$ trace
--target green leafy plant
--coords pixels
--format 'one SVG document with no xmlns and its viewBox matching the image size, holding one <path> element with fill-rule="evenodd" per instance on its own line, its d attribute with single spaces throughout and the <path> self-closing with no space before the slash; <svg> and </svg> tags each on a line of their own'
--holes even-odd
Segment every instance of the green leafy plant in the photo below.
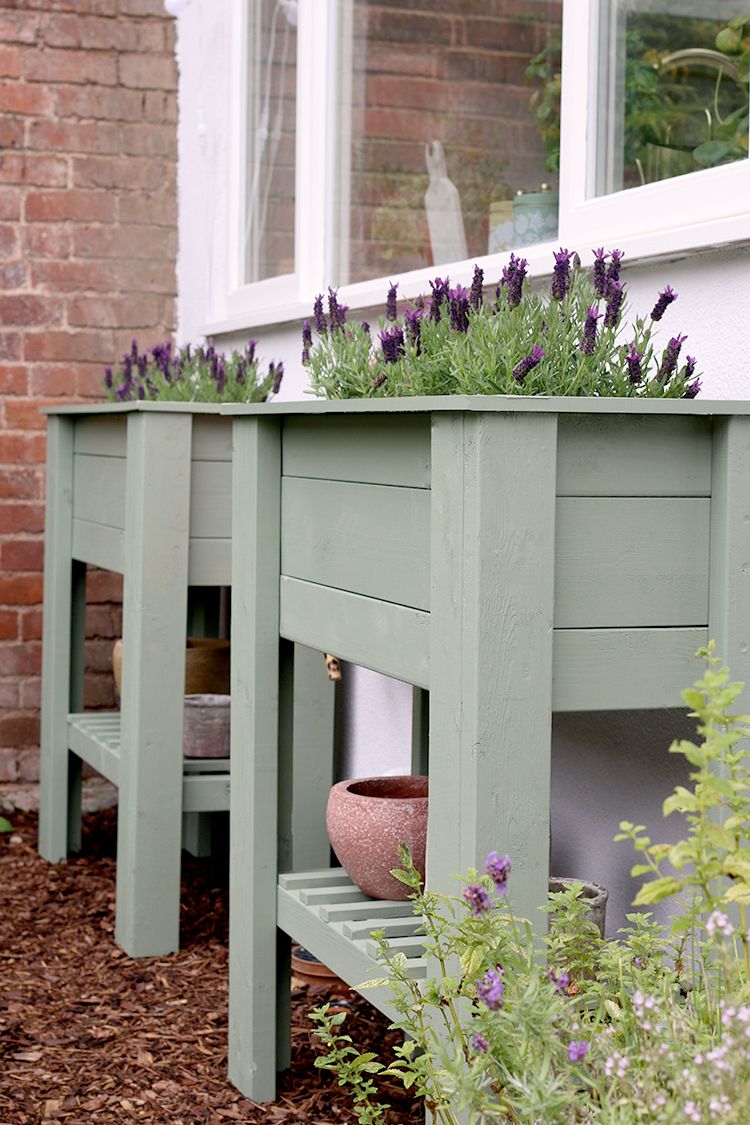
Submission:
<svg viewBox="0 0 750 1125">
<path fill-rule="evenodd" d="M 11 823 L 4 817 L 0 816 L 0 833 L 6 833 L 12 831 L 13 827 Z"/>
<path fill-rule="evenodd" d="M 460 394 L 575 395 L 693 398 L 700 390 L 693 357 L 679 358 L 686 336 L 674 336 L 658 354 L 653 339 L 654 328 L 676 296 L 669 286 L 660 293 L 648 318 L 637 317 L 626 332 L 626 289 L 620 278 L 622 252 L 595 251 L 592 271 L 583 270 L 577 255 L 561 248 L 556 254 L 550 295 L 534 292 L 526 282 L 527 261 L 512 255 L 492 296 L 485 297 L 483 271 L 476 265 L 471 289 L 450 285 L 449 278 L 432 280 L 430 298 L 420 297 L 399 317 L 394 284 L 389 289 L 379 333 L 374 340 L 369 325 L 349 323 L 335 291 L 329 288 L 327 316 L 321 295 L 316 299 L 312 320 L 304 323 L 302 357 L 315 393 L 330 398 Z M 319 338 L 313 344 L 313 324 Z"/>
<path fill-rule="evenodd" d="M 133 340 L 131 350 L 123 356 L 120 367 L 115 371 L 110 367 L 106 368 L 104 379 L 105 394 L 110 401 L 125 402 L 142 400 L 188 402 L 265 402 L 269 395 L 278 393 L 284 372 L 282 363 L 271 362 L 265 376 L 260 377 L 258 359 L 256 355 L 257 341 L 251 339 L 243 351 L 233 351 L 227 355 L 216 352 L 214 345 L 193 347 L 189 344 L 178 350 L 174 349 L 170 340 L 141 353 L 137 341 Z"/>
<path fill-rule="evenodd" d="M 635 901 L 647 904 L 670 897 L 675 912 L 668 926 L 657 924 L 648 913 L 630 913 L 617 941 L 604 941 L 586 917 L 579 886 L 550 896 L 548 933 L 534 933 L 529 922 L 514 916 L 509 904 L 510 857 L 489 853 L 482 871 L 470 871 L 460 896 L 438 895 L 425 890 L 405 848 L 397 877 L 409 887 L 416 915 L 423 919 L 425 955 L 433 970 L 425 981 L 413 978 L 405 955 L 392 952 L 382 933 L 374 932 L 385 974 L 367 987 L 387 987 L 405 1042 L 390 1063 L 358 1052 L 325 1006 L 312 1014 L 325 1051 L 316 1062 L 354 1088 L 357 1118 L 368 1125 L 386 1120 L 387 1107 L 377 1100 L 377 1077 L 399 1078 L 430 1110 L 440 1125 L 497 1121 L 552 1124 L 635 1125 L 639 1122 L 746 1122 L 750 1090 L 750 997 L 744 905 L 750 900 L 750 797 L 741 744 L 750 733 L 750 720 L 730 710 L 743 685 L 733 683 L 710 647 L 699 652 L 707 671 L 683 697 L 697 720 L 697 742 L 678 741 L 671 747 L 692 765 L 691 787 L 679 786 L 665 802 L 665 815 L 680 812 L 687 817 L 687 838 L 677 845 L 653 845 L 641 826 L 623 822 L 618 839 L 631 840 L 644 861 L 633 874 L 650 876 Z M 739 922 L 729 919 L 734 904 L 739 904 Z M 665 862 L 672 862 L 675 874 L 664 871 Z"/>
</svg>

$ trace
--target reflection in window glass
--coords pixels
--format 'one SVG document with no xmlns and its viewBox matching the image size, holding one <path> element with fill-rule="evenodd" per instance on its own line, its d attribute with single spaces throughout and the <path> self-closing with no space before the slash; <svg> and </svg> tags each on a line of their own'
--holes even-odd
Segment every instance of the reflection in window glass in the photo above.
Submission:
<svg viewBox="0 0 750 1125">
<path fill-rule="evenodd" d="M 466 0 L 452 6 L 424 4 L 424 0 L 401 0 L 397 7 L 366 0 L 350 0 L 340 29 L 342 109 L 339 144 L 340 162 L 337 207 L 337 283 L 359 281 L 537 242 L 557 236 L 561 4 L 544 0 Z"/>
<path fill-rule="evenodd" d="M 750 10 L 747 4 L 710 0 L 611 0 L 606 5 L 601 56 L 610 65 L 602 69 L 599 105 L 606 108 L 599 125 L 599 160 L 596 185 L 597 195 L 663 180 L 748 157 L 748 64 L 750 60 Z"/>
<path fill-rule="evenodd" d="M 252 0 L 248 12 L 248 44 L 247 159 L 245 189 L 244 280 L 248 283 L 291 273 L 294 269 L 296 67 L 296 0 Z"/>
</svg>

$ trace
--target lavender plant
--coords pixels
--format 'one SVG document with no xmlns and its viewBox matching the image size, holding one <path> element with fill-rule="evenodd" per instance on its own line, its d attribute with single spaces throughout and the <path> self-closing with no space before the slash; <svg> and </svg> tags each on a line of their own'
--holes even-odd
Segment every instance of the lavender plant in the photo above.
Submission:
<svg viewBox="0 0 750 1125">
<path fill-rule="evenodd" d="M 546 1125 L 635 1125 L 639 1122 L 746 1122 L 750 1093 L 750 993 L 745 906 L 750 900 L 750 775 L 739 743 L 750 734 L 749 720 L 730 711 L 743 685 L 730 683 L 728 669 L 719 667 L 711 646 L 699 653 L 706 661 L 706 673 L 683 697 L 698 721 L 699 742 L 675 742 L 670 751 L 683 754 L 693 766 L 692 789 L 680 786 L 665 803 L 664 812 L 686 812 L 689 833 L 680 845 L 652 845 L 641 826 L 622 824 L 619 839 L 630 839 L 645 860 L 632 873 L 652 876 L 635 901 L 647 904 L 674 895 L 674 915 L 667 927 L 656 923 L 648 913 L 630 913 L 617 941 L 604 941 L 585 916 L 585 904 L 576 885 L 549 898 L 549 932 L 535 935 L 529 922 L 514 916 L 509 904 L 510 857 L 489 853 L 482 871 L 471 871 L 460 896 L 438 895 L 425 890 L 405 848 L 397 877 L 410 888 L 415 914 L 424 920 L 426 958 L 435 971 L 425 982 L 411 978 L 404 954 L 392 952 L 382 933 L 374 933 L 386 975 L 367 986 L 389 987 L 397 1026 L 407 1037 L 391 1063 L 381 1063 L 373 1054 L 359 1055 L 325 1005 L 311 1014 L 326 1052 L 315 1063 L 355 1087 L 358 1120 L 369 1125 L 386 1120 L 387 1107 L 376 1100 L 378 1074 L 398 1079 L 429 1107 L 440 1125 L 497 1121 Z M 669 859 L 678 875 L 664 875 L 660 865 Z M 740 903 L 739 919 L 729 917 L 735 903 Z"/>
<path fill-rule="evenodd" d="M 133 340 L 130 351 L 125 354 L 117 371 L 107 366 L 104 378 L 104 387 L 107 398 L 115 402 L 126 402 L 139 400 L 189 402 L 265 402 L 269 395 L 278 393 L 284 372 L 282 363 L 271 362 L 266 374 L 260 378 L 259 363 L 256 353 L 257 341 L 250 339 L 244 351 L 232 351 L 229 355 L 218 353 L 212 345 L 193 347 L 189 344 L 174 350 L 171 340 L 141 353 L 137 341 Z"/>
<path fill-rule="evenodd" d="M 347 307 L 339 303 L 336 291 L 329 288 L 326 311 L 322 294 L 316 299 L 313 320 L 304 323 L 302 356 L 315 394 L 329 398 L 462 394 L 567 395 L 692 398 L 700 392 L 695 357 L 681 355 L 686 336 L 676 335 L 660 353 L 653 338 L 654 329 L 677 295 L 668 287 L 658 296 L 649 317 L 636 317 L 627 328 L 626 284 L 620 279 L 622 251 L 595 250 L 592 271 L 582 270 L 578 255 L 562 248 L 556 253 L 550 295 L 539 294 L 527 284 L 527 261 L 512 254 L 491 297 L 486 297 L 483 271 L 476 265 L 470 290 L 439 277 L 432 281 L 430 297 L 420 297 L 398 317 L 395 286 L 391 285 L 379 331 L 373 332 L 369 325 L 347 322 Z M 319 340 L 313 342 L 313 324 Z"/>
</svg>

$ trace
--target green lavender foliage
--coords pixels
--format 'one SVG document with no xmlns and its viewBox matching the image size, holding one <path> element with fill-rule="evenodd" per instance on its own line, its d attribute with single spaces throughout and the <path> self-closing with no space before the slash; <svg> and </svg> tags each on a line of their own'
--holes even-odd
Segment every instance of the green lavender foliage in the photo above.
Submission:
<svg viewBox="0 0 750 1125">
<path fill-rule="evenodd" d="M 489 856 L 483 872 L 469 871 L 462 896 L 437 895 L 425 890 L 405 848 L 401 870 L 392 873 L 409 887 L 415 914 L 424 921 L 426 957 L 433 970 L 426 981 L 411 979 L 405 955 L 392 952 L 382 932 L 374 932 L 384 976 L 366 985 L 389 988 L 396 1026 L 407 1036 L 391 1062 L 382 1062 L 370 1052 L 360 1055 L 325 1006 L 312 1014 L 324 1051 L 316 1062 L 354 1089 L 358 1120 L 367 1125 L 388 1120 L 387 1107 L 377 1100 L 377 1076 L 400 1079 L 431 1111 L 440 1125 L 494 1122 L 609 1125 L 718 1121 L 744 1125 L 750 1100 L 750 996 L 745 905 L 750 898 L 750 797 L 741 744 L 750 732 L 747 719 L 730 710 L 743 685 L 733 683 L 710 647 L 699 652 L 707 671 L 683 697 L 697 719 L 698 740 L 671 746 L 693 765 L 692 787 L 678 787 L 665 803 L 665 812 L 687 815 L 687 837 L 680 845 L 652 845 L 641 826 L 622 824 L 619 839 L 630 839 L 646 861 L 633 874 L 650 876 L 636 900 L 649 903 L 674 894 L 671 923 L 658 925 L 648 913 L 632 913 L 615 941 L 603 941 L 585 914 L 585 904 L 576 885 L 549 897 L 549 931 L 535 934 L 528 922 L 515 916 Z M 669 888 L 661 864 L 670 859 L 678 872 Z M 732 921 L 727 904 L 739 904 Z M 494 973 L 494 991 L 485 987 Z"/>
<path fill-rule="evenodd" d="M 443 304 L 439 321 L 430 318 L 430 298 L 419 299 L 414 308 L 421 310 L 418 341 L 411 340 L 404 319 L 395 322 L 381 318 L 380 329 L 403 328 L 402 352 L 395 362 L 386 362 L 378 333 L 354 322 L 324 330 L 304 357 L 314 394 L 331 399 L 452 394 L 651 397 L 666 398 L 694 397 L 700 385 L 692 365 L 683 361 L 667 379 L 657 375 L 664 352 L 654 341 L 655 322 L 649 317 L 636 317 L 627 328 L 628 304 L 624 299 L 612 328 L 603 325 L 608 299 L 595 293 L 590 272 L 572 264 L 569 287 L 562 301 L 536 291 L 525 282 L 520 304 L 510 304 L 507 285 L 501 285 L 477 308 L 468 309 L 468 330 L 459 332 L 451 326 L 448 300 Z M 588 355 L 581 351 L 588 308 L 600 310 L 592 352 Z M 536 346 L 545 352 L 540 362 L 520 381 L 513 373 Z M 632 382 L 626 359 L 632 348 L 641 356 L 641 377 Z"/>
</svg>

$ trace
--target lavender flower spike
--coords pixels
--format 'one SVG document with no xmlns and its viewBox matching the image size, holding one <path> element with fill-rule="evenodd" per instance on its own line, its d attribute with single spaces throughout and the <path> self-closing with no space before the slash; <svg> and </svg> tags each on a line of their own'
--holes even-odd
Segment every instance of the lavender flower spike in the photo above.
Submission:
<svg viewBox="0 0 750 1125">
<path fill-rule="evenodd" d="M 552 297 L 557 300 L 563 300 L 568 290 L 570 282 L 570 264 L 572 253 L 566 249 L 561 248 L 559 251 L 554 253 L 555 265 L 553 273 L 552 288 Z"/>
<path fill-rule="evenodd" d="M 658 298 L 650 315 L 652 320 L 656 321 L 660 321 L 668 306 L 677 299 L 678 295 L 670 286 L 666 286 L 659 294 Z"/>
<path fill-rule="evenodd" d="M 406 311 L 404 318 L 404 327 L 406 335 L 409 340 L 415 347 L 417 354 L 421 353 L 421 322 L 423 318 L 423 312 L 419 309 L 411 309 Z"/>
<path fill-rule="evenodd" d="M 489 1009 L 495 1011 L 503 1006 L 504 986 L 502 978 L 504 970 L 497 965 L 496 969 L 491 969 L 486 972 L 482 980 L 477 985 L 477 998 L 486 1004 Z"/>
<path fill-rule="evenodd" d="M 432 293 L 430 309 L 430 319 L 435 322 L 439 322 L 441 318 L 441 305 L 447 300 L 450 286 L 449 278 L 442 279 L 438 276 L 435 280 L 430 282 Z"/>
<path fill-rule="evenodd" d="M 675 372 L 679 355 L 682 345 L 687 337 L 678 335 L 677 337 L 671 337 L 663 354 L 661 363 L 656 377 L 665 381 Z"/>
<path fill-rule="evenodd" d="M 594 290 L 597 297 L 604 297 L 606 292 L 606 260 L 608 256 L 602 247 L 593 251 L 594 257 L 593 273 L 592 278 Z"/>
<path fill-rule="evenodd" d="M 112 390 L 113 380 L 112 367 L 106 367 L 105 372 L 105 386 L 108 390 Z"/>
<path fill-rule="evenodd" d="M 485 1036 L 480 1033 L 475 1033 L 472 1037 L 470 1044 L 473 1049 L 481 1053 L 487 1053 L 489 1050 L 489 1044 Z"/>
<path fill-rule="evenodd" d="M 311 325 L 309 320 L 305 320 L 303 325 L 302 338 L 302 365 L 308 365 L 310 358 L 310 350 L 313 344 L 312 337 Z"/>
<path fill-rule="evenodd" d="M 385 312 L 386 319 L 394 322 L 397 318 L 397 298 L 396 291 L 398 287 L 398 283 L 395 284 L 391 282 L 387 294 Z"/>
<path fill-rule="evenodd" d="M 507 883 L 511 873 L 512 865 L 510 856 L 506 854 L 501 858 L 497 851 L 492 851 L 487 854 L 485 861 L 484 872 L 491 877 L 499 893 L 505 894 L 507 890 Z"/>
<path fill-rule="evenodd" d="M 601 315 L 599 311 L 598 307 L 589 307 L 586 311 L 587 313 L 582 337 L 580 345 L 580 351 L 584 354 L 589 354 L 593 353 L 596 339 L 597 321 Z"/>
<path fill-rule="evenodd" d="M 536 344 L 530 353 L 512 370 L 512 377 L 518 382 L 522 384 L 530 371 L 538 365 L 545 354 L 542 348 Z"/>
<path fill-rule="evenodd" d="M 481 268 L 475 264 L 469 298 L 469 302 L 472 308 L 476 310 L 481 308 L 483 300 L 483 288 L 484 274 Z"/>
<path fill-rule="evenodd" d="M 380 338 L 383 357 L 386 363 L 395 363 L 404 353 L 404 335 L 402 330 L 399 326 L 395 326 L 388 330 L 385 330 L 380 333 Z"/>
<path fill-rule="evenodd" d="M 700 379 L 697 379 L 687 387 L 682 397 L 686 399 L 694 399 L 700 392 L 702 386 Z"/>
<path fill-rule="evenodd" d="M 474 883 L 466 886 L 462 892 L 462 896 L 469 906 L 473 915 L 478 917 L 492 909 L 493 905 L 491 898 L 487 891 L 481 884 Z"/>
<path fill-rule="evenodd" d="M 628 376 L 631 384 L 636 385 L 641 382 L 642 376 L 642 369 L 641 365 L 643 358 L 643 354 L 638 352 L 632 343 L 630 351 L 625 358 L 628 371 Z"/>
<path fill-rule="evenodd" d="M 611 259 L 610 264 L 607 270 L 606 279 L 607 288 L 610 282 L 619 281 L 619 273 L 621 264 L 624 257 L 624 252 L 620 250 L 616 249 L 611 251 Z"/>
<path fill-rule="evenodd" d="M 551 966 L 547 971 L 548 980 L 553 984 L 555 991 L 562 994 L 566 992 L 570 984 L 570 977 L 568 972 L 564 971 L 558 975 Z"/>
<path fill-rule="evenodd" d="M 270 363 L 269 372 L 274 371 L 274 376 L 271 391 L 274 395 L 278 394 L 282 381 L 284 373 L 284 369 L 283 362 L 279 362 L 278 364 Z"/>
<path fill-rule="evenodd" d="M 316 331 L 322 336 L 326 335 L 327 331 L 327 323 L 323 308 L 323 294 L 318 294 L 314 301 L 313 311 L 315 322 Z"/>
<path fill-rule="evenodd" d="M 587 1041 L 571 1041 L 568 1046 L 568 1057 L 571 1062 L 581 1062 L 588 1052 L 590 1045 Z"/>
<path fill-rule="evenodd" d="M 455 331 L 464 333 L 468 331 L 469 325 L 469 292 L 460 284 L 449 291 L 449 306 L 450 312 L 451 328 Z"/>
<path fill-rule="evenodd" d="M 603 324 L 606 327 L 616 327 L 622 304 L 624 299 L 625 285 L 617 280 L 608 280 L 607 284 L 606 309 Z"/>
<path fill-rule="evenodd" d="M 508 265 L 503 269 L 501 285 L 506 285 L 508 305 L 512 308 L 517 307 L 521 301 L 524 281 L 528 264 L 527 260 L 522 258 L 516 258 L 512 252 Z"/>
</svg>

